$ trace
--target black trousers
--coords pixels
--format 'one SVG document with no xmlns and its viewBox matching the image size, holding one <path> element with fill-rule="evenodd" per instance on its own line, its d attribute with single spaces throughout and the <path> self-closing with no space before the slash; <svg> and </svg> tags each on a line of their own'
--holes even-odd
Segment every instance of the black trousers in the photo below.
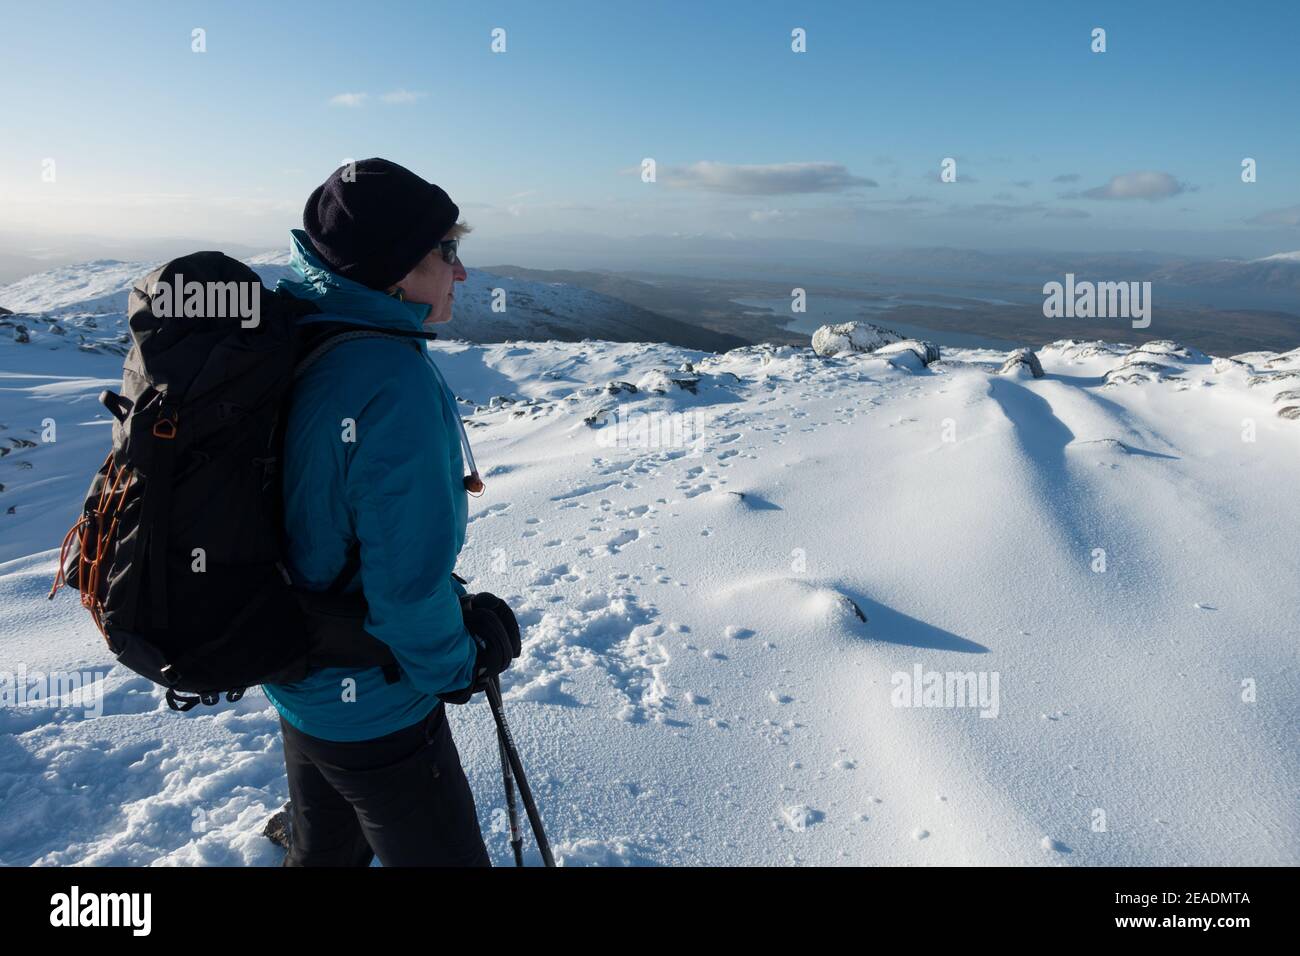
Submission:
<svg viewBox="0 0 1300 956">
<path fill-rule="evenodd" d="M 368 866 L 376 855 L 384 866 L 490 866 L 474 803 L 441 702 L 420 722 L 386 736 L 355 742 L 331 742 L 307 735 L 280 719 L 291 805 L 291 845 L 284 866 Z"/>
</svg>

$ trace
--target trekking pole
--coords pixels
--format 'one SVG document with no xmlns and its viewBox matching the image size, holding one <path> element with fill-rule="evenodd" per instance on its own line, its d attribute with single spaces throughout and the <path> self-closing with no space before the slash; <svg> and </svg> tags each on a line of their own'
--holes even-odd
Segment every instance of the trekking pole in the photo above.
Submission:
<svg viewBox="0 0 1300 956">
<path fill-rule="evenodd" d="M 512 848 L 516 867 L 524 867 L 522 852 L 523 839 L 519 827 L 518 811 L 516 802 L 513 775 L 505 745 L 498 726 L 498 745 L 502 766 L 503 783 L 506 795 L 510 832 L 510 844 Z"/>
<path fill-rule="evenodd" d="M 545 867 L 555 867 L 555 862 L 532 793 L 525 776 L 522 765 L 504 714 L 498 678 L 494 677 L 486 683 L 485 692 L 497 724 L 499 745 L 516 782 Z M 516 860 L 521 860 L 521 849 L 516 849 Z"/>
</svg>

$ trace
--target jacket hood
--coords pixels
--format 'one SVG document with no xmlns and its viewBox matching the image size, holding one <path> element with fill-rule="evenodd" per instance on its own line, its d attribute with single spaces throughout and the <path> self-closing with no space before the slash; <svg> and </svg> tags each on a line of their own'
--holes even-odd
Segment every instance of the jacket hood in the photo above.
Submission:
<svg viewBox="0 0 1300 956">
<path fill-rule="evenodd" d="M 431 310 L 429 305 L 403 301 L 332 272 L 320 258 L 303 229 L 294 229 L 290 235 L 290 267 L 297 279 L 279 279 L 275 291 L 286 291 L 298 298 L 311 302 L 323 311 L 319 314 L 302 317 L 301 322 L 330 321 L 332 316 L 345 316 L 350 322 L 381 328 L 420 331 Z"/>
</svg>

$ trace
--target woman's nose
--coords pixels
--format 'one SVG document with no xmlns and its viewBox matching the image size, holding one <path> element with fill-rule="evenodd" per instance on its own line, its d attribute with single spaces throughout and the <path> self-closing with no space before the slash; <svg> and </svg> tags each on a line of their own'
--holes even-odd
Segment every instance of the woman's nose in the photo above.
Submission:
<svg viewBox="0 0 1300 956">
<path fill-rule="evenodd" d="M 466 280 L 467 276 L 467 271 L 457 255 L 454 265 L 453 280 L 462 282 Z"/>
</svg>

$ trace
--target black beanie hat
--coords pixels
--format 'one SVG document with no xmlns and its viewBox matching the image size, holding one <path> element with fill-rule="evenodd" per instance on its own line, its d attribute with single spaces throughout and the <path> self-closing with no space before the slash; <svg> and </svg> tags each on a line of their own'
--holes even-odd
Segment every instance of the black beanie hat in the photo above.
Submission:
<svg viewBox="0 0 1300 956">
<path fill-rule="evenodd" d="M 445 191 L 399 165 L 380 158 L 370 158 L 338 169 L 308 197 L 303 216 L 304 229 L 321 258 L 336 274 L 382 291 L 398 282 L 427 255 L 457 221 L 460 211 Z M 355 168 L 355 181 L 344 180 L 344 174 Z"/>
</svg>

